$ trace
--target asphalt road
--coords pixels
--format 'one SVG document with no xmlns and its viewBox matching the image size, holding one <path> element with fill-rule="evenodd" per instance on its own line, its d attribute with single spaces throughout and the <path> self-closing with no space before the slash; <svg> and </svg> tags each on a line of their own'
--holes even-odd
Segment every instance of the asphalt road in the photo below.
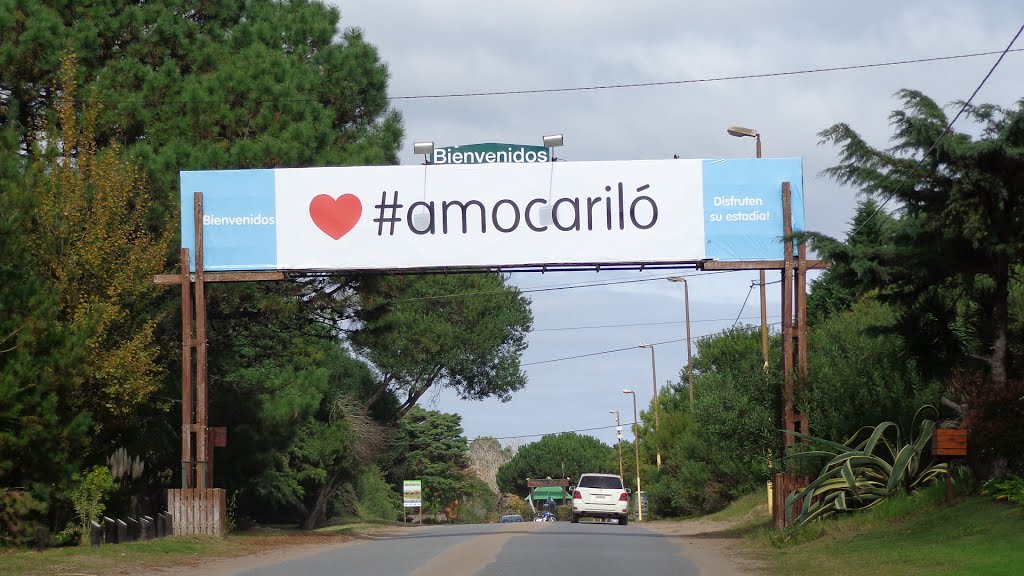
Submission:
<svg viewBox="0 0 1024 576">
<path fill-rule="evenodd" d="M 400 534 L 368 537 L 359 542 L 281 563 L 239 572 L 239 576 L 281 576 L 299 574 L 310 576 L 344 575 L 361 576 L 458 576 L 465 575 L 494 576 L 532 575 L 583 576 L 641 575 L 645 576 L 676 575 L 695 576 L 700 573 L 681 548 L 665 537 L 635 525 L 550 523 L 526 523 L 492 525 L 437 526 L 405 531 Z"/>
</svg>

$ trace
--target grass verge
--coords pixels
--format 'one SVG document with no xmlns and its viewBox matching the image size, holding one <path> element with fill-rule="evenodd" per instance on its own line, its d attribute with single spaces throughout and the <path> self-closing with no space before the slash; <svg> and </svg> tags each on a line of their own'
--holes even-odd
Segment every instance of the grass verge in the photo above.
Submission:
<svg viewBox="0 0 1024 576">
<path fill-rule="evenodd" d="M 23 550 L 0 550 L 0 574 L 11 576 L 70 574 L 88 575 L 101 574 L 137 574 L 164 567 L 198 566 L 213 559 L 238 557 L 282 547 L 339 543 L 352 539 L 347 533 L 304 532 L 295 530 L 264 529 L 256 531 L 232 534 L 224 538 L 193 536 L 179 536 L 154 540 L 102 546 L 98 548 L 82 547 L 52 548 L 40 552 Z"/>
<path fill-rule="evenodd" d="M 966 497 L 947 508 L 942 502 L 942 490 L 924 490 L 912 496 L 888 501 L 870 512 L 816 522 L 806 527 L 780 533 L 766 527 L 747 537 L 749 546 L 769 574 L 831 574 L 856 576 L 883 573 L 888 575 L 1019 574 L 1024 566 L 1024 508 L 998 503 L 982 497 Z"/>
</svg>

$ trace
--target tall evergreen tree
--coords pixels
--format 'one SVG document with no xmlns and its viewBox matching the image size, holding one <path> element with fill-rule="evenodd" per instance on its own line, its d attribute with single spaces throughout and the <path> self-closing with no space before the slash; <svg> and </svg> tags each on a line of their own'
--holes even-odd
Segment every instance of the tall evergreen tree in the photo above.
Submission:
<svg viewBox="0 0 1024 576">
<path fill-rule="evenodd" d="M 864 251 L 877 268 L 872 284 L 881 290 L 881 298 L 902 310 L 901 329 L 914 350 L 926 360 L 947 368 L 978 359 L 993 388 L 1004 389 L 1015 368 L 1009 344 L 1009 294 L 1017 264 L 1024 259 L 1024 126 L 1024 100 L 1011 110 L 992 105 L 966 106 L 963 116 L 977 122 L 977 138 L 966 131 L 945 131 L 950 121 L 940 106 L 920 92 L 904 90 L 899 93 L 905 109 L 893 112 L 890 118 L 895 132 L 891 149 L 873 148 L 847 124 L 838 124 L 822 132 L 823 141 L 840 146 L 840 163 L 825 172 L 841 183 L 857 185 L 865 195 L 887 202 L 894 199 L 899 221 L 885 241 Z"/>
</svg>

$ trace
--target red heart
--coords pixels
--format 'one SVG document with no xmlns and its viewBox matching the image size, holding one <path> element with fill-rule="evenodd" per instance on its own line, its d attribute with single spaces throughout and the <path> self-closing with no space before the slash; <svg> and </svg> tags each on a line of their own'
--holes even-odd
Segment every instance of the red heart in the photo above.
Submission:
<svg viewBox="0 0 1024 576">
<path fill-rule="evenodd" d="M 362 209 L 361 203 L 355 195 L 345 194 L 336 199 L 326 194 L 322 194 L 313 198 L 309 207 L 310 216 L 317 227 L 333 239 L 337 240 L 352 230 L 360 218 Z"/>
</svg>

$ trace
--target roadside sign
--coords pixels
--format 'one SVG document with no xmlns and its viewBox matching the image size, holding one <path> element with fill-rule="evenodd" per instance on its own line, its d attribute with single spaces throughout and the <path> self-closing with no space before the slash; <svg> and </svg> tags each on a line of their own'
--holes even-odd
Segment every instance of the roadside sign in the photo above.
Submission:
<svg viewBox="0 0 1024 576">
<path fill-rule="evenodd" d="M 408 480 L 403 482 L 403 498 L 405 507 L 420 507 L 422 504 L 422 486 L 420 480 Z"/>
<path fill-rule="evenodd" d="M 548 478 L 544 479 L 527 479 L 527 488 L 552 487 L 568 487 L 571 482 L 567 479 L 555 479 Z"/>
</svg>

